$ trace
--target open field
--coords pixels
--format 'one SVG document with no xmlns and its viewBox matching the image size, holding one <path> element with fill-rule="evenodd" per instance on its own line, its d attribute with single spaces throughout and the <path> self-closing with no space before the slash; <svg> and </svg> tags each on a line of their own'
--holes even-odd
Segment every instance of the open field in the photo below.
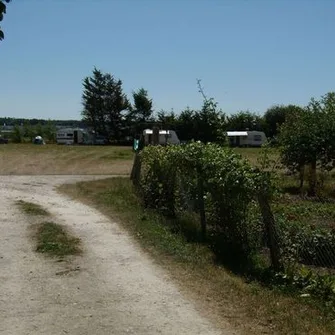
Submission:
<svg viewBox="0 0 335 335">
<path fill-rule="evenodd" d="M 115 175 L 122 175 L 130 173 L 133 157 L 133 153 L 131 147 L 99 146 L 70 146 L 48 145 L 43 146 L 28 144 L 10 144 L 6 145 L 0 145 L 0 174 L 5 175 L 68 175 Z"/>
</svg>

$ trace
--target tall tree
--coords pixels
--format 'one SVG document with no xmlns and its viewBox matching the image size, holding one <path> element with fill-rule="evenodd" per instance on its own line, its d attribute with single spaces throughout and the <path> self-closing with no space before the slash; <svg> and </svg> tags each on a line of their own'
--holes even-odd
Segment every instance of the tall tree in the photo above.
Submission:
<svg viewBox="0 0 335 335">
<path fill-rule="evenodd" d="M 198 90 L 201 94 L 203 98 L 203 103 L 202 107 L 200 111 L 195 112 L 194 117 L 194 130 L 196 134 L 196 139 L 206 143 L 209 142 L 225 142 L 225 123 L 226 119 L 225 115 L 222 111 L 218 106 L 217 102 L 212 98 L 207 98 L 207 97 L 201 84 L 201 80 L 197 79 Z"/>
<path fill-rule="evenodd" d="M 6 14 L 6 4 L 4 3 L 8 3 L 12 0 L 0 0 L 0 23 L 3 19 L 4 14 Z M 0 41 L 4 39 L 4 34 L 0 26 Z"/>
<path fill-rule="evenodd" d="M 187 108 L 181 112 L 178 118 L 177 125 L 177 130 L 180 140 L 185 141 L 189 141 L 197 138 L 196 129 L 196 118 L 195 120 L 196 111 L 189 109 L 191 108 Z"/>
<path fill-rule="evenodd" d="M 330 92 L 320 98 L 320 100 L 312 99 L 308 106 L 304 109 L 297 109 L 292 113 L 288 115 L 285 122 L 280 129 L 281 155 L 283 163 L 291 170 L 298 170 L 300 173 L 300 188 L 303 184 L 303 172 L 306 165 L 310 166 L 309 183 L 309 188 L 308 192 L 312 197 L 316 192 L 317 176 L 316 171 L 317 167 L 327 170 L 333 170 L 335 163 L 335 135 L 334 131 L 335 125 L 335 92 Z"/>
<path fill-rule="evenodd" d="M 104 118 L 104 112 L 103 103 L 105 87 L 105 81 L 103 73 L 99 69 L 94 68 L 92 77 L 87 77 L 83 80 L 83 84 L 84 90 L 82 96 L 82 102 L 83 106 L 82 115 L 83 121 L 93 128 L 93 130 L 96 132 L 107 136 L 106 125 Z"/>
<path fill-rule="evenodd" d="M 173 111 L 169 112 L 163 110 L 157 113 L 157 122 L 161 128 L 175 130 L 178 122 L 178 120 L 177 116 Z"/>
<path fill-rule="evenodd" d="M 153 112 L 152 107 L 152 101 L 153 100 L 148 97 L 148 92 L 144 88 L 140 88 L 139 90 L 133 92 L 133 96 L 134 104 L 133 112 L 135 113 L 137 121 L 140 122 L 144 123 L 150 121 L 152 117 Z"/>
<path fill-rule="evenodd" d="M 130 105 L 128 100 L 122 89 L 122 81 L 115 79 L 110 73 L 103 73 L 99 69 L 94 68 L 92 76 L 84 79 L 83 84 L 84 90 L 82 96 L 82 105 L 83 103 L 82 118 L 87 124 L 92 127 L 95 132 L 103 135 L 109 138 L 118 140 L 122 133 L 124 126 L 124 118 L 123 111 L 129 108 Z"/>
<path fill-rule="evenodd" d="M 119 140 L 128 126 L 125 124 L 126 118 L 123 112 L 130 108 L 130 103 L 126 96 L 123 92 L 122 87 L 122 80 L 116 80 L 111 74 L 106 74 L 105 76 L 106 84 L 106 89 L 104 99 L 104 109 L 106 114 L 106 118 L 108 127 L 109 136 L 115 140 Z"/>
<path fill-rule="evenodd" d="M 249 111 L 241 111 L 237 113 L 227 117 L 227 129 L 232 131 L 236 131 L 245 130 L 247 129 L 251 131 L 254 130 L 263 131 L 264 129 L 264 123 L 262 117 L 256 114 Z"/>
<path fill-rule="evenodd" d="M 265 129 L 267 136 L 271 138 L 278 136 L 280 127 L 285 121 L 287 117 L 289 114 L 293 114 L 302 110 L 302 108 L 298 106 L 294 105 L 276 105 L 269 108 L 264 115 Z"/>
<path fill-rule="evenodd" d="M 152 104 L 152 99 L 150 99 L 148 95 L 148 91 L 143 88 L 141 88 L 132 93 L 133 99 L 133 105 L 126 117 L 127 119 L 128 128 L 130 128 L 130 134 L 133 136 L 137 136 L 154 121 L 153 114 Z"/>
</svg>

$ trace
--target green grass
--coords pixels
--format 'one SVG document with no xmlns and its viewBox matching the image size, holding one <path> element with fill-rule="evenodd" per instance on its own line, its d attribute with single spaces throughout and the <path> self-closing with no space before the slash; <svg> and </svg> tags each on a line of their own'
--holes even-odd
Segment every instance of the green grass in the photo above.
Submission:
<svg viewBox="0 0 335 335">
<path fill-rule="evenodd" d="M 51 214 L 41 206 L 37 204 L 31 202 L 27 202 L 22 200 L 18 200 L 17 202 L 16 200 L 16 204 L 25 214 L 33 216 L 47 216 Z"/>
<path fill-rule="evenodd" d="M 81 252 L 80 245 L 80 239 L 72 236 L 60 225 L 53 222 L 46 221 L 39 224 L 38 225 L 36 233 L 37 244 L 36 251 L 51 256 L 63 256 L 79 254 Z"/>
<path fill-rule="evenodd" d="M 215 263 L 214 256 L 210 248 L 205 245 L 188 240 L 181 234 L 177 234 L 170 221 L 153 211 L 143 209 L 140 201 L 136 195 L 129 180 L 122 178 L 115 178 L 90 182 L 84 182 L 73 185 L 62 185 L 60 191 L 96 207 L 114 220 L 118 219 L 119 223 L 139 242 L 143 249 L 150 253 L 155 261 L 165 268 L 186 295 L 190 296 L 207 315 L 224 326 L 227 320 L 236 328 L 247 334 L 274 333 L 281 334 L 333 334 L 335 330 L 335 321 L 321 310 L 314 306 L 308 299 L 283 294 L 281 292 L 264 287 L 256 282 L 248 282 Z"/>
</svg>

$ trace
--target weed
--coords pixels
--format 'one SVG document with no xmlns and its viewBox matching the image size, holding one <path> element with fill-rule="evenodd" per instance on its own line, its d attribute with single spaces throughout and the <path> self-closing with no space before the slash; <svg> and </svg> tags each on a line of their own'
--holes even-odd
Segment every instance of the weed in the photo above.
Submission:
<svg viewBox="0 0 335 335">
<path fill-rule="evenodd" d="M 37 204 L 31 202 L 27 202 L 22 200 L 18 200 L 17 202 L 16 200 L 16 205 L 26 214 L 34 216 L 47 216 L 51 214 L 41 206 Z"/>
<path fill-rule="evenodd" d="M 36 231 L 37 244 L 36 251 L 47 254 L 51 256 L 62 256 L 78 254 L 81 252 L 80 245 L 80 239 L 72 236 L 60 225 L 53 222 L 46 221 L 38 225 L 37 232 Z"/>
</svg>

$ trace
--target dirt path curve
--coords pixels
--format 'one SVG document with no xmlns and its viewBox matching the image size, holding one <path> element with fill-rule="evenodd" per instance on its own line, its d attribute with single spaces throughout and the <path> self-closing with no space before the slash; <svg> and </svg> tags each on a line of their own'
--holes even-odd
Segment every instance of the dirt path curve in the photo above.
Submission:
<svg viewBox="0 0 335 335">
<path fill-rule="evenodd" d="M 223 333 L 215 329 L 208 321 L 201 317 L 192 304 L 183 297 L 169 280 L 167 274 L 155 265 L 151 261 L 118 226 L 95 210 L 78 202 L 73 202 L 55 191 L 54 187 L 60 184 L 95 178 L 91 176 L 87 177 L 73 176 L 0 176 L 0 334 L 13 335 L 41 334 L 45 335 L 76 334 L 80 335 L 125 334 L 193 334 L 234 334 L 228 331 Z M 74 234 L 82 239 L 84 252 L 82 256 L 74 257 L 68 262 L 56 262 L 35 253 L 29 237 L 29 223 L 12 203 L 20 199 L 38 203 L 47 208 L 59 222 L 67 225 Z"/>
</svg>

